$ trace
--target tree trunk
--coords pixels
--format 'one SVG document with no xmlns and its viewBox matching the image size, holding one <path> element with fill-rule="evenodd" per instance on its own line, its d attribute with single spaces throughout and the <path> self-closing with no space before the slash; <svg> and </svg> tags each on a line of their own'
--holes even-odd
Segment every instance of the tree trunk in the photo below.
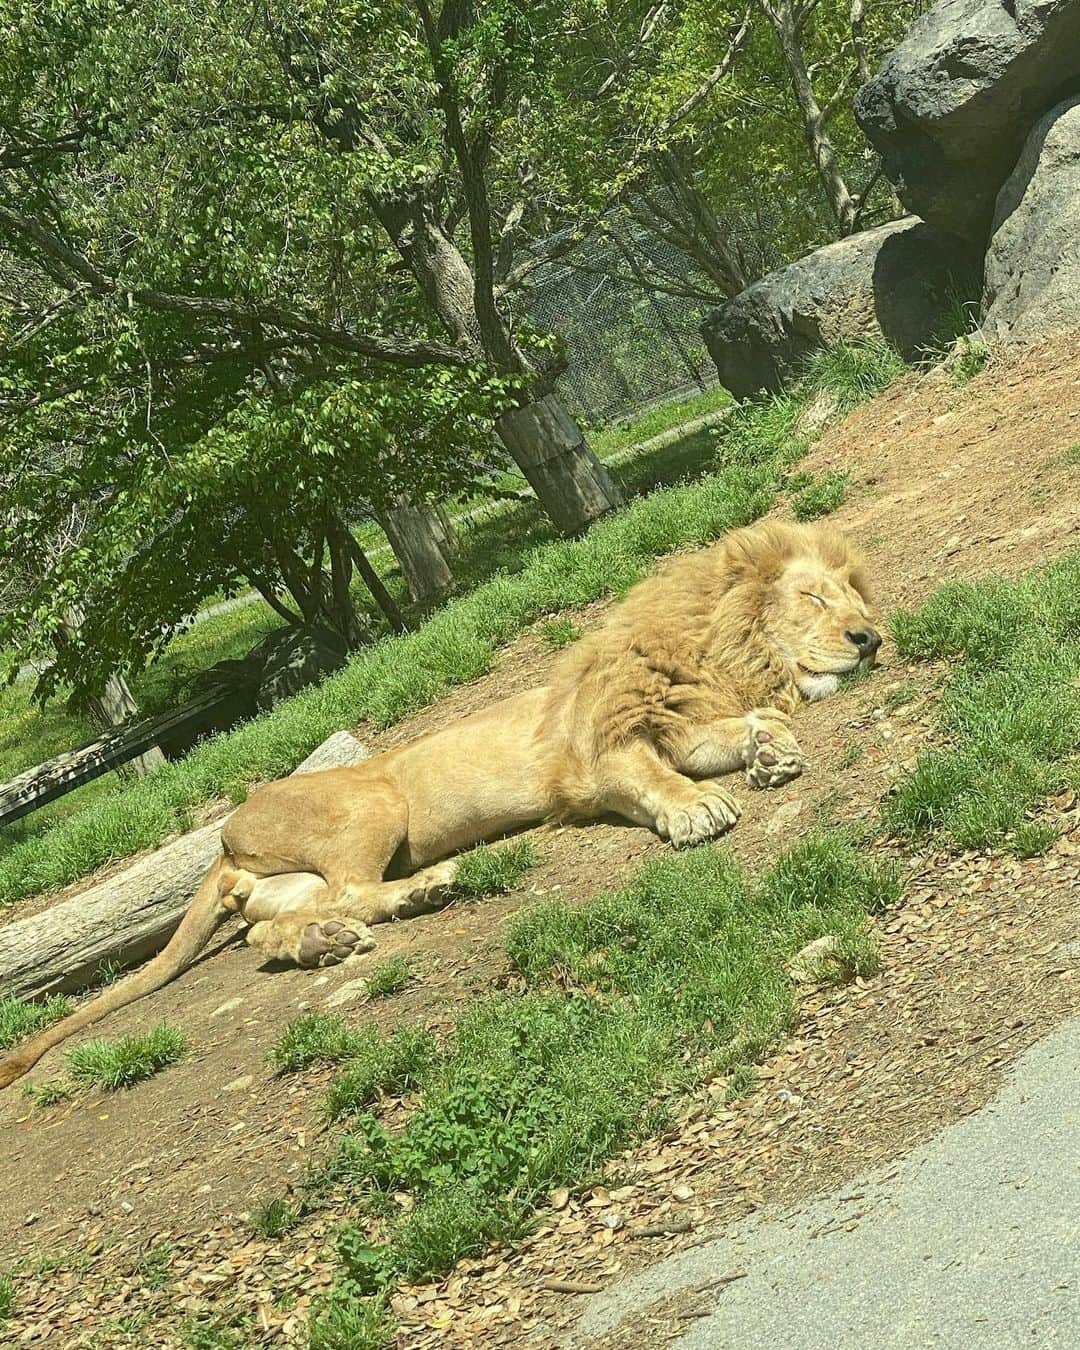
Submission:
<svg viewBox="0 0 1080 1350">
<path fill-rule="evenodd" d="M 795 18 L 790 0 L 758 0 L 774 30 L 790 77 L 803 122 L 804 133 L 831 208 L 843 235 L 850 233 L 856 222 L 856 204 L 839 169 L 834 148 L 826 130 L 827 118 L 816 99 L 800 42 Z"/>
<path fill-rule="evenodd" d="M 101 694 L 88 697 L 87 704 L 91 719 L 98 731 L 105 731 L 135 718 L 139 712 L 138 705 L 125 679 L 117 673 L 109 674 Z M 130 762 L 129 767 L 138 776 L 144 776 L 165 763 L 165 757 L 158 747 L 154 746 Z M 74 636 L 83 622 L 85 615 L 80 606 L 74 604 L 68 608 L 64 621 L 64 627 L 69 635 Z"/>
<path fill-rule="evenodd" d="M 621 501 L 621 497 L 603 464 L 588 446 L 578 426 L 554 393 L 503 414 L 496 424 L 498 434 L 534 489 L 543 506 L 561 532 L 570 535 L 577 534 Z"/>
<path fill-rule="evenodd" d="M 174 841 L 141 858 L 128 869 L 40 913 L 0 927 L 0 995 L 31 999 L 76 991 L 92 984 L 105 963 L 131 964 L 146 959 L 164 947 L 175 930 L 205 872 L 218 854 L 224 819 Z M 349 733 L 339 731 L 322 744 L 293 772 L 300 773 L 355 764 L 368 757 L 368 750 Z"/>
<path fill-rule="evenodd" d="M 442 598 L 453 586 L 451 562 L 454 549 L 453 527 L 444 509 L 424 503 L 415 506 L 402 495 L 392 508 L 380 514 L 378 519 L 401 566 L 412 600 L 419 604 L 429 604 Z"/>
<path fill-rule="evenodd" d="M 498 434 L 533 489 L 543 508 L 563 534 L 578 534 L 604 513 L 622 504 L 621 495 L 574 421 L 552 393 L 502 415 L 496 425 Z M 425 194 L 416 187 L 372 203 L 380 221 L 415 277 L 424 297 L 434 307 L 459 346 L 480 360 L 487 358 L 508 375 L 530 375 L 530 365 L 503 323 L 482 332 L 475 308 L 475 279 L 466 259 L 436 220 Z"/>
</svg>

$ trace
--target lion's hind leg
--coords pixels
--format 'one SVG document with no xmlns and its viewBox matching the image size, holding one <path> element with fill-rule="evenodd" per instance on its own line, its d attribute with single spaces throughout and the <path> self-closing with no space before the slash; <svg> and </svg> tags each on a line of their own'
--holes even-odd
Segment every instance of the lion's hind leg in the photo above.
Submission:
<svg viewBox="0 0 1080 1350">
<path fill-rule="evenodd" d="M 375 882 L 351 879 L 332 891 L 320 878 L 312 877 L 313 887 L 307 904 L 291 906 L 252 927 L 247 938 L 249 944 L 258 948 L 267 958 L 288 960 L 305 967 L 336 965 L 350 957 L 370 951 L 377 944 L 369 926 L 439 909 L 448 902 L 457 868 L 456 860 L 449 860 L 397 881 Z"/>
</svg>

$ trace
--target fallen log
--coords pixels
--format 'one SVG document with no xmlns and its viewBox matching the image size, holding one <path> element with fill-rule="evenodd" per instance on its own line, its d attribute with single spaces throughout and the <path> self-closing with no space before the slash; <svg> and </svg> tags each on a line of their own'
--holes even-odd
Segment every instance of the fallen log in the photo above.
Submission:
<svg viewBox="0 0 1080 1350">
<path fill-rule="evenodd" d="M 35 1000 L 52 994 L 73 992 L 92 984 L 105 963 L 136 964 L 163 948 L 175 930 L 205 872 L 217 854 L 226 818 L 176 839 L 133 863 L 129 868 L 40 913 L 0 927 L 0 995 Z M 364 746 L 347 732 L 337 732 L 321 745 L 293 772 L 301 773 L 356 764 L 369 756 Z"/>
</svg>

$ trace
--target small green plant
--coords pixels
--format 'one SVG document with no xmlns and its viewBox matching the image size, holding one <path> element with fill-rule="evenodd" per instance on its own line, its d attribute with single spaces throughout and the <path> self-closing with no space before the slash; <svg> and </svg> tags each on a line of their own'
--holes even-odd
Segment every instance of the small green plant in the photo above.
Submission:
<svg viewBox="0 0 1080 1350">
<path fill-rule="evenodd" d="M 295 1072 L 317 1064 L 334 1064 L 350 1058 L 363 1043 L 362 1036 L 348 1027 L 341 1018 L 331 1014 L 314 1012 L 303 1014 L 288 1024 L 271 1055 L 271 1062 L 279 1072 Z"/>
<path fill-rule="evenodd" d="M 97 970 L 91 986 L 95 988 L 107 987 L 117 982 L 124 972 L 124 967 L 119 961 L 108 959 L 101 962 Z"/>
<path fill-rule="evenodd" d="M 725 1101 L 729 1103 L 739 1100 L 749 1094 L 757 1086 L 758 1077 L 756 1067 L 750 1064 L 735 1064 L 732 1068 L 724 1094 Z"/>
<path fill-rule="evenodd" d="M 178 1061 L 188 1050 L 187 1038 L 181 1029 L 162 1024 L 146 1035 L 125 1037 L 115 1041 L 98 1040 L 89 1042 L 68 1052 L 67 1059 L 71 1075 L 78 1083 L 110 1091 L 128 1087 L 153 1076 L 169 1065 Z"/>
<path fill-rule="evenodd" d="M 1071 466 L 1080 464 L 1080 441 L 1067 449 L 1061 457 L 1061 461 L 1064 465 Z"/>
<path fill-rule="evenodd" d="M 384 1296 L 366 1296 L 353 1282 L 344 1281 L 313 1309 L 308 1332 L 310 1350 L 381 1350 L 392 1343 L 394 1325 Z"/>
<path fill-rule="evenodd" d="M 259 1209 L 251 1212 L 248 1217 L 249 1226 L 257 1236 L 272 1240 L 284 1236 L 293 1230 L 300 1221 L 301 1215 L 299 1210 L 280 1198 L 275 1198 Z"/>
<path fill-rule="evenodd" d="M 865 755 L 865 747 L 859 742 L 853 741 L 847 743 L 838 759 L 838 769 L 845 770 L 851 768 L 862 760 Z"/>
<path fill-rule="evenodd" d="M 14 1311 L 16 1303 L 16 1298 L 14 1281 L 9 1273 L 0 1273 L 0 1325 L 9 1319 Z"/>
<path fill-rule="evenodd" d="M 1017 828 L 1009 845 L 1010 850 L 1017 858 L 1024 859 L 1044 854 L 1054 845 L 1059 836 L 1058 830 L 1052 823 L 1043 821 L 1026 821 Z"/>
<path fill-rule="evenodd" d="M 358 1112 L 372 1103 L 380 1093 L 401 1093 L 417 1086 L 438 1060 L 438 1050 L 430 1033 L 421 1028 L 405 1028 L 388 1037 L 372 1026 L 358 1032 L 346 1071 L 330 1086 L 323 1104 L 323 1111 L 327 1118 L 335 1120 Z"/>
<path fill-rule="evenodd" d="M 846 471 L 831 471 L 817 479 L 809 486 L 796 493 L 791 500 L 792 511 L 798 521 L 808 521 L 816 519 L 837 509 L 845 500 L 849 476 Z"/>
<path fill-rule="evenodd" d="M 904 682 L 893 689 L 889 690 L 883 701 L 883 705 L 886 711 L 892 711 L 911 703 L 916 697 L 915 687 L 909 682 Z"/>
<path fill-rule="evenodd" d="M 26 1003 L 14 997 L 0 998 L 0 1050 L 8 1049 L 25 1036 L 37 1032 L 72 1011 L 74 1006 L 71 1000 L 63 996 L 53 996 L 40 1003 Z"/>
<path fill-rule="evenodd" d="M 151 1246 L 136 1262 L 136 1271 L 146 1288 L 153 1290 L 163 1287 L 170 1277 L 175 1259 L 175 1248 L 167 1242 Z"/>
<path fill-rule="evenodd" d="M 71 1099 L 74 1091 L 72 1085 L 61 1080 L 56 1080 L 37 1084 L 27 1084 L 23 1089 L 23 1094 L 33 1102 L 37 1108 L 46 1108 Z"/>
<path fill-rule="evenodd" d="M 248 1316 L 233 1310 L 217 1313 L 198 1314 L 189 1318 L 177 1329 L 181 1345 L 187 1350 L 246 1350 L 250 1343 L 248 1333 L 251 1324 Z"/>
<path fill-rule="evenodd" d="M 947 359 L 947 363 L 950 369 L 952 382 L 955 386 L 960 387 L 971 381 L 985 366 L 989 357 L 989 346 L 982 337 L 975 334 L 964 334 L 958 338 L 954 347 Z"/>
<path fill-rule="evenodd" d="M 403 988 L 413 977 L 413 973 L 410 961 L 404 956 L 393 956 L 377 964 L 367 981 L 367 990 L 369 998 L 375 999 L 389 996 Z"/>
<path fill-rule="evenodd" d="M 462 855 L 455 879 L 455 887 L 464 895 L 475 898 L 510 892 L 539 860 L 531 840 L 521 839 L 496 848 L 482 845 Z"/>
<path fill-rule="evenodd" d="M 545 645 L 554 650 L 563 648 L 571 644 L 581 635 L 581 631 L 569 616 L 563 615 L 551 618 L 540 625 L 540 638 Z"/>
</svg>

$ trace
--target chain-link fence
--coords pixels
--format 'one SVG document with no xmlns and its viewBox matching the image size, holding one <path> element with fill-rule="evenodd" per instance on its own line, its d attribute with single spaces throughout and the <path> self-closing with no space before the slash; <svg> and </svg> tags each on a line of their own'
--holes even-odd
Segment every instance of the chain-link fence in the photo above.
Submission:
<svg viewBox="0 0 1080 1350">
<path fill-rule="evenodd" d="M 564 345 L 568 367 L 559 382 L 559 391 L 574 413 L 588 424 L 595 424 L 638 412 L 653 403 L 708 388 L 717 382 L 717 373 L 698 331 L 709 304 L 668 292 L 683 282 L 687 290 L 709 287 L 690 259 L 669 243 L 637 225 L 628 217 L 609 218 L 604 231 L 577 246 L 568 263 L 558 262 L 543 269 L 539 280 L 529 288 L 529 320 L 536 330 L 558 334 Z"/>
</svg>

